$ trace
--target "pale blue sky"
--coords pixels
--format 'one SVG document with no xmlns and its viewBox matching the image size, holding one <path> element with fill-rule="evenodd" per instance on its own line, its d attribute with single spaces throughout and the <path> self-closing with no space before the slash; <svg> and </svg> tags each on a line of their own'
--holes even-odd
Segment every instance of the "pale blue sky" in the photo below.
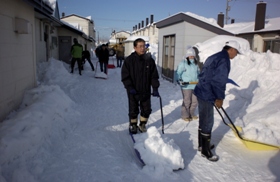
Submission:
<svg viewBox="0 0 280 182">
<path fill-rule="evenodd" d="M 108 39 L 113 30 L 120 31 L 132 31 L 133 26 L 137 25 L 143 20 L 145 26 L 147 17 L 150 22 L 150 15 L 153 14 L 155 22 L 168 17 L 179 12 L 190 12 L 204 17 L 217 19 L 217 15 L 221 12 L 226 13 L 226 6 L 228 1 L 231 7 L 228 13 L 229 17 L 235 19 L 235 22 L 243 22 L 254 21 L 255 17 L 256 5 L 260 0 L 139 0 L 118 0 L 120 1 L 112 0 L 57 0 L 59 8 L 60 16 L 63 11 L 66 15 L 75 14 L 85 17 L 90 15 L 95 23 L 95 28 L 100 39 Z M 267 0 L 266 3 L 267 3 L 266 16 L 268 18 L 280 17 L 280 0 Z M 229 19 L 228 23 L 230 23 Z"/>
</svg>

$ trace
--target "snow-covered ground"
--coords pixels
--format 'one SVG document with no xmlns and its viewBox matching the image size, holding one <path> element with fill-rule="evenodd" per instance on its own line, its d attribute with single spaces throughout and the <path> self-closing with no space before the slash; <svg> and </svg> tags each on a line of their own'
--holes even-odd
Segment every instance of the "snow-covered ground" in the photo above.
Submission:
<svg viewBox="0 0 280 182">
<path fill-rule="evenodd" d="M 121 81 L 121 68 L 109 69 L 107 80 L 95 78 L 87 62 L 81 77 L 76 69 L 73 75 L 69 73 L 69 65 L 56 60 L 52 59 L 38 66 L 38 87 L 27 92 L 19 109 L 10 114 L 0 127 L 0 182 L 7 182 L 40 182 L 54 182 L 131 181 L 252 181 L 256 182 L 269 181 L 280 181 L 280 150 L 266 151 L 258 151 L 248 150 L 233 133 L 231 129 L 222 122 L 220 117 L 215 111 L 215 122 L 212 135 L 212 141 L 217 147 L 213 150 L 221 159 L 217 162 L 211 162 L 202 157 L 197 150 L 197 136 L 198 120 L 187 122 L 180 119 L 180 109 L 182 102 L 182 96 L 179 86 L 162 79 L 159 91 L 162 99 L 164 120 L 164 134 L 162 134 L 162 122 L 159 99 L 152 97 L 152 112 L 148 125 L 148 133 L 137 136 L 141 140 L 145 140 L 145 145 L 137 149 L 148 158 L 147 165 L 143 168 L 134 151 L 134 145 L 128 133 L 128 111 L 126 93 Z M 232 62 L 230 77 L 240 85 L 238 88 L 228 83 L 224 105 L 225 109 L 235 124 L 243 127 L 246 138 L 279 146 L 280 142 L 280 93 L 280 55 L 269 52 L 265 53 L 256 53 L 247 49 L 246 44 L 241 41 L 242 45 L 243 55 L 238 55 Z M 220 43 L 225 37 L 220 37 L 197 45 L 201 50 L 200 56 L 203 61 L 212 53 L 221 49 Z M 174 161 L 178 162 L 177 167 L 183 165 L 184 169 L 174 172 L 170 167 Z M 152 54 L 156 55 L 157 47 L 153 45 L 151 49 Z M 116 61 L 112 58 L 109 62 L 116 65 Z M 143 151 L 148 145 L 151 150 Z M 93 58 L 94 66 L 97 60 Z"/>
</svg>

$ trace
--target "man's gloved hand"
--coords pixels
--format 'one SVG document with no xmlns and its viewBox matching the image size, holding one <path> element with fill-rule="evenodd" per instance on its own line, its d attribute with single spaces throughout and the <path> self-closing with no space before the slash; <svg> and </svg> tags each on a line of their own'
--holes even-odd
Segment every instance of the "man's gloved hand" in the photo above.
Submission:
<svg viewBox="0 0 280 182">
<path fill-rule="evenodd" d="M 130 94 L 135 95 L 137 93 L 135 89 L 133 88 L 132 87 L 129 91 Z"/>
<path fill-rule="evenodd" d="M 160 97 L 159 93 L 157 89 L 153 89 L 153 91 L 152 95 L 155 97 Z"/>
<path fill-rule="evenodd" d="M 223 104 L 223 100 L 221 99 L 216 99 L 215 102 L 216 107 L 220 109 L 221 108 Z"/>
</svg>

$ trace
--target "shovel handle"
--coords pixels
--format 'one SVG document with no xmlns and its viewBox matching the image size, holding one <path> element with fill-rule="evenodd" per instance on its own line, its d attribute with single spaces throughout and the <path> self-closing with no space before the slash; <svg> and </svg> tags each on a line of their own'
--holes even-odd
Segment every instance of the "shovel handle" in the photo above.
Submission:
<svg viewBox="0 0 280 182">
<path fill-rule="evenodd" d="M 240 134 L 238 130 L 234 124 L 231 120 L 227 113 L 226 112 L 223 107 L 221 107 L 222 111 L 223 111 L 227 118 L 230 122 L 233 127 L 239 138 L 243 140 L 243 139 Z M 221 117 L 225 125 L 229 126 L 228 123 L 225 122 L 224 118 L 219 110 L 215 105 L 214 103 L 214 106 Z"/>
</svg>

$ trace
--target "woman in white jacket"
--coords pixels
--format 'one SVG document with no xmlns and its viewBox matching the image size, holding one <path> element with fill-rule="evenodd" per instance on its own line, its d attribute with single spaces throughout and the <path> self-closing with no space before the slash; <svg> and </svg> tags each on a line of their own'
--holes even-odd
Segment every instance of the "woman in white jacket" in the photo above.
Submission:
<svg viewBox="0 0 280 182">
<path fill-rule="evenodd" d="M 182 60 L 178 66 L 176 71 L 177 81 L 180 85 L 182 91 L 183 101 L 181 109 L 181 118 L 186 121 L 191 121 L 199 118 L 194 114 L 194 113 L 198 103 L 196 96 L 192 93 L 198 81 L 198 75 L 200 71 L 199 72 L 198 62 L 195 58 L 195 53 L 194 48 L 190 47 L 188 48 L 187 48 L 184 60 Z"/>
</svg>

